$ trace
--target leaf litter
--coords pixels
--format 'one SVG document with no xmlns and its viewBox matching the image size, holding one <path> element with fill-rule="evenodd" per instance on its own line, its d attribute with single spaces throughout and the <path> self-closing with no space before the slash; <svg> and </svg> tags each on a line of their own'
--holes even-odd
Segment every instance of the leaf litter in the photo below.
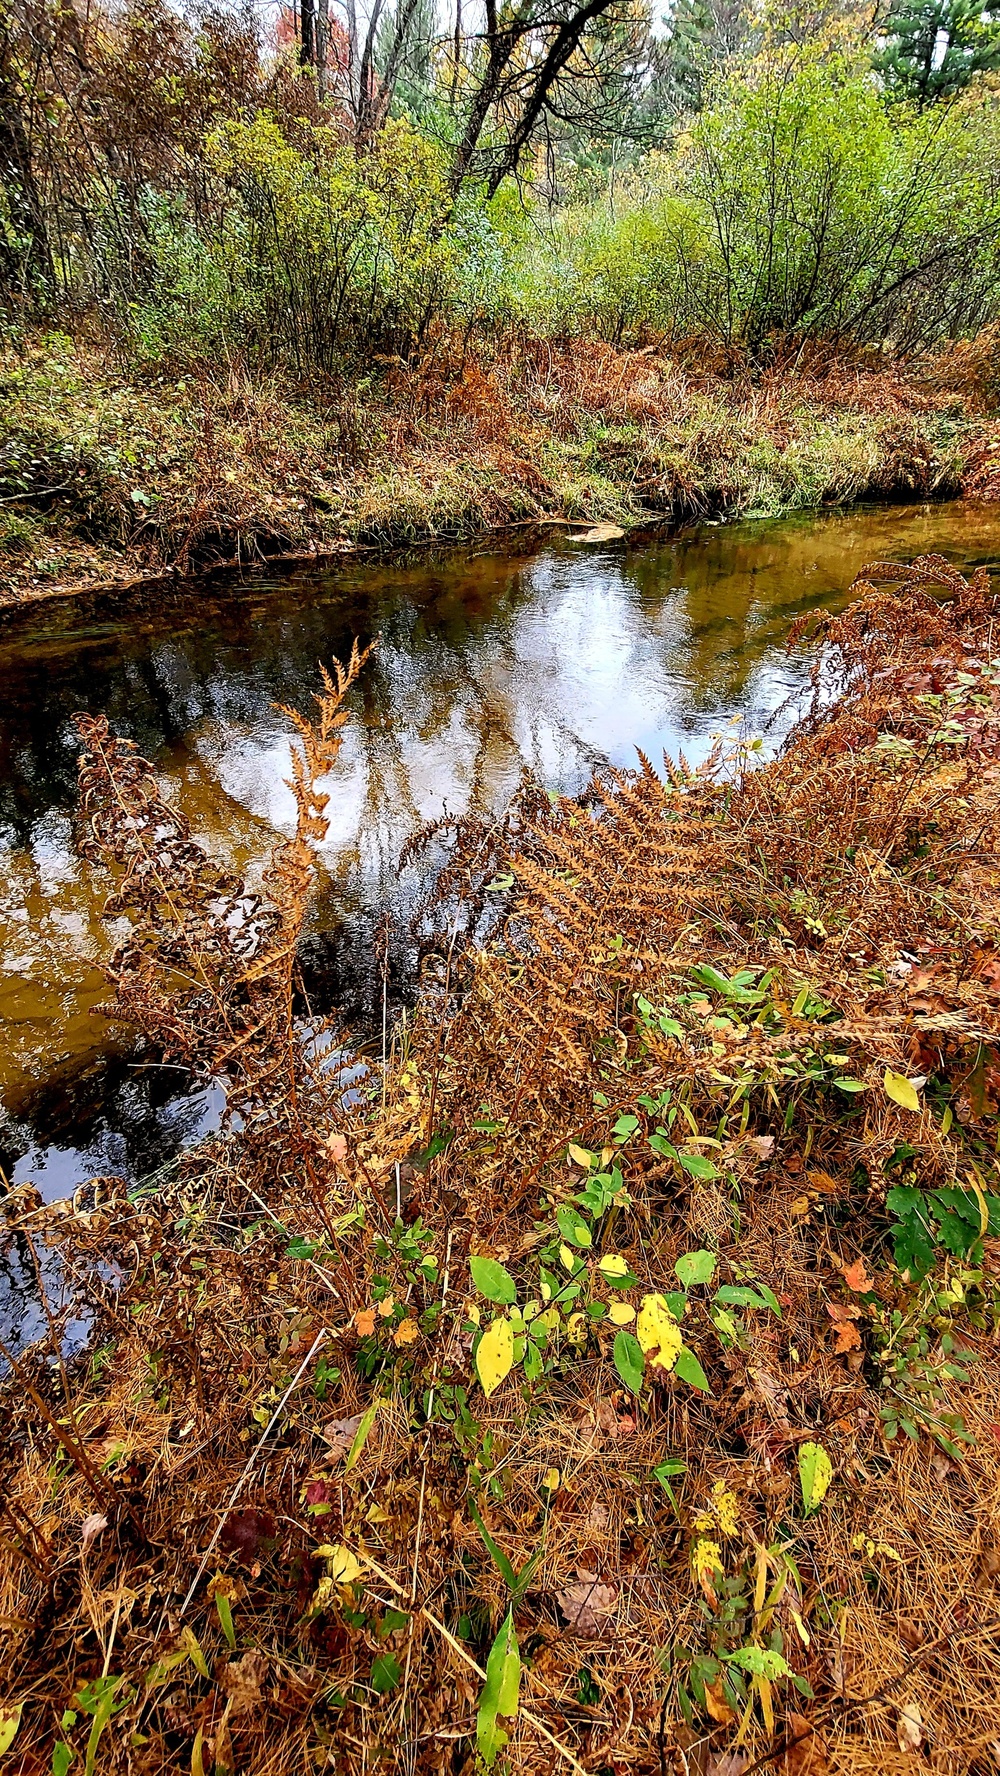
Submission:
<svg viewBox="0 0 1000 1776">
<path fill-rule="evenodd" d="M 937 1745 L 968 1775 L 1000 1727 L 992 1550 L 1000 1544 L 1000 1379 L 995 1348 L 997 1004 L 998 679 L 990 582 L 928 557 L 911 567 L 875 566 L 842 616 L 801 619 L 790 645 L 809 650 L 812 699 L 781 758 L 725 757 L 600 776 L 576 803 L 524 788 L 505 822 L 446 824 L 438 889 L 417 915 L 426 976 L 419 1007 L 351 1097 L 327 1061 L 335 1034 L 302 1011 L 295 963 L 348 695 L 364 660 L 325 678 L 316 724 L 290 713 L 297 822 L 254 895 L 211 863 L 140 758 L 96 719 L 83 723 L 83 831 L 132 927 L 114 965 L 114 1008 L 158 1051 L 228 1085 L 228 1121 L 149 1196 L 113 1185 L 86 1218 L 47 1209 L 24 1191 L 5 1204 L 16 1237 L 57 1247 L 86 1292 L 111 1360 L 62 1375 L 43 1342 L 11 1374 L 2 1478 L 3 1731 L 41 1750 L 44 1768 L 118 1768 L 325 1768 L 451 1772 L 457 1757 L 507 1758 L 513 1770 L 698 1768 L 732 1776 L 771 1756 L 797 1776 L 911 1770 Z M 396 1167 L 419 1182 L 396 1220 Z M 932 701 L 908 679 L 933 660 Z M 497 925 L 491 885 L 502 879 L 510 902 Z"/>
</svg>

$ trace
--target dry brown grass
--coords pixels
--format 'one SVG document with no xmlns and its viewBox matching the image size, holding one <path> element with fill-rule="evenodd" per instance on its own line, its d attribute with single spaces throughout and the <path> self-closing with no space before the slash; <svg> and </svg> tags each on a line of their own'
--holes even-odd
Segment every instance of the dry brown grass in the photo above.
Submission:
<svg viewBox="0 0 1000 1776">
<path fill-rule="evenodd" d="M 141 979 L 140 1024 L 232 1078 L 234 1105 L 272 1104 L 261 1127 L 236 1124 L 137 1202 L 109 1180 L 55 1216 L 23 1189 L 7 1206 L 14 1236 L 53 1246 L 64 1275 L 92 1300 L 101 1352 L 60 1375 L 43 1346 L 21 1357 L 9 1388 L 0 1555 L 3 1696 L 24 1706 L 10 1770 L 49 1773 L 63 1709 L 102 1674 L 120 1678 L 117 1711 L 95 1746 L 98 1770 L 471 1772 L 482 1667 L 507 1597 L 472 1510 L 515 1567 L 542 1556 L 514 1612 L 524 1666 L 511 1769 L 721 1776 L 926 1770 L 987 1776 L 1000 1738 L 997 1241 L 979 1267 L 941 1258 L 934 1288 L 966 1272 L 968 1301 L 936 1299 L 893 1267 L 886 1190 L 910 1171 L 924 1189 L 973 1176 L 994 1189 L 1000 988 L 995 597 L 983 573 L 968 584 L 932 557 L 910 570 L 878 570 L 843 617 L 819 620 L 815 707 L 778 760 L 757 771 L 747 755 L 610 777 L 554 809 L 527 790 L 504 829 L 461 826 L 426 925 L 428 982 L 419 1011 L 357 1102 L 346 1102 L 331 1074 L 294 1116 L 288 1096 L 311 1052 L 300 1001 L 288 1041 L 289 974 L 273 972 L 281 1017 L 253 1007 L 246 955 L 218 959 L 226 908 L 185 888 L 173 925 L 163 882 L 201 880 L 201 864 L 133 761 L 144 817 L 115 819 L 115 761 L 89 786 L 105 856 L 126 870 L 142 965 L 121 958 L 119 989 Z M 693 1295 L 683 1334 L 706 1368 L 710 1396 L 663 1372 L 634 1397 L 617 1373 L 604 1323 L 525 1392 L 512 1374 L 487 1401 L 474 1378 L 469 1254 L 492 1254 L 530 1295 L 557 1210 L 586 1175 L 571 1147 L 618 1150 L 630 1198 L 594 1225 L 599 1249 L 626 1257 L 643 1290 L 671 1289 L 678 1255 L 708 1246 L 726 1283 L 756 1276 L 778 1295 L 783 1314 L 747 1312 L 740 1338 L 721 1340 L 700 1294 Z M 956 1461 L 931 1438 L 885 1440 L 879 1355 L 894 1306 L 925 1330 L 932 1356 L 944 1331 L 980 1355 L 968 1386 L 944 1382 L 942 1399 L 975 1437 Z M 775 1682 L 773 1732 L 758 1704 L 743 1732 L 722 1692 L 684 1717 L 693 1654 L 764 1643 L 774 1631 L 811 1698 Z M 733 1533 L 718 1537 L 737 1622 L 694 1581 L 691 1558 L 718 1482 L 735 1497 Z M 647 1140 L 659 1114 L 642 1103 L 668 1089 L 683 1112 L 675 1139 L 683 1156 L 713 1155 L 715 1175 L 699 1178 Z M 834 1484 L 814 1515 L 802 1514 L 795 1454 L 814 1439 L 831 1454 Z M 766 1016 L 746 1015 L 702 973 L 769 972 Z M 267 932 L 292 931 L 308 888 L 305 852 L 278 899 Z M 885 1069 L 926 1079 L 916 1113 L 886 1096 Z M 362 1575 L 340 1588 L 321 1546 L 349 1549 Z M 353 1464 L 343 1426 L 382 1401 Z M 304 752 L 299 813 L 321 821 L 312 769 Z M 651 1471 L 667 1457 L 684 1464 L 672 1503 Z M 919 1708 L 918 1748 L 898 1749 L 903 1705 Z M 177 981 L 180 938 L 207 973 Z M 155 893 L 135 881 L 141 855 L 162 871 Z M 90 1720 L 65 1728 L 81 1768 Z M 238 1064 L 218 1035 L 240 1014 Z M 227 1645 L 218 1594 L 230 1594 L 235 1646 Z M 406 1243 L 431 1232 L 433 1270 Z M 612 1133 L 622 1111 L 637 1118 L 624 1141 Z M 866 1088 L 847 1096 L 832 1081 L 846 1073 Z M 64 1440 L 28 1399 L 30 1382 Z M 664 1033 L 638 1001 L 675 1020 Z M 862 1259 L 870 1289 L 843 1274 Z M 386 1653 L 398 1681 L 380 1692 Z M 485 892 L 502 866 L 512 885 Z"/>
</svg>

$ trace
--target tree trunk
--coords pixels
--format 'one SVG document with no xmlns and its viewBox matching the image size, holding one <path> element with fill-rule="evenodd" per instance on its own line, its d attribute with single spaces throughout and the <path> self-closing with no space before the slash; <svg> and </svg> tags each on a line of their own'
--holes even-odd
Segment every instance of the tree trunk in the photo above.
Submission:
<svg viewBox="0 0 1000 1776">
<path fill-rule="evenodd" d="M 9 293 L 30 297 L 50 292 L 55 278 L 43 212 L 33 172 L 30 151 L 14 69 L 13 47 L 8 29 L 0 25 L 0 183 L 6 211 L 6 228 L 0 226 L 0 287 Z"/>
</svg>

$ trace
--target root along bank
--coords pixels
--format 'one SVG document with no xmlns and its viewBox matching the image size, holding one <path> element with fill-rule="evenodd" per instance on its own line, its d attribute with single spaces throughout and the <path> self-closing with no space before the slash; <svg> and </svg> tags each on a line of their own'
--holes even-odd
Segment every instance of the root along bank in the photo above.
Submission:
<svg viewBox="0 0 1000 1776">
<path fill-rule="evenodd" d="M 759 767 L 754 749 L 602 777 L 577 803 L 526 792 L 501 825 L 460 825 L 427 924 L 439 933 L 417 1014 L 347 1102 L 330 1043 L 299 998 L 294 962 L 329 771 L 361 658 L 325 686 L 315 723 L 298 720 L 297 833 L 273 858 L 261 899 L 221 875 L 159 793 L 151 770 L 94 719 L 83 724 L 83 816 L 94 866 L 110 868 L 133 934 L 116 961 L 118 1008 L 167 1057 L 227 1080 L 233 1125 L 145 1192 L 97 1179 L 61 1214 L 23 1188 L 6 1199 L 11 1232 L 90 1298 L 97 1321 L 90 1351 L 61 1365 L 59 1299 L 47 1340 L 13 1358 L 2 1479 L 2 1682 L 13 1770 L 473 1770 L 739 1773 L 768 1766 L 795 1772 L 987 1771 L 1000 1730 L 996 1294 L 1000 1199 L 996 1168 L 1000 962 L 997 881 L 1000 679 L 992 586 L 928 559 L 870 571 L 850 609 L 790 638 L 812 652 L 814 699 L 779 759 Z"/>
</svg>

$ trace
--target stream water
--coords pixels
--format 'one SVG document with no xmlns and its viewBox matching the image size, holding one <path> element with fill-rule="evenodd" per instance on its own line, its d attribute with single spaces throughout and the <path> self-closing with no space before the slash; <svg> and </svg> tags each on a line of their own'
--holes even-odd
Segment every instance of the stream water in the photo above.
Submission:
<svg viewBox="0 0 1000 1776">
<path fill-rule="evenodd" d="M 665 541 L 595 546 L 562 540 L 520 555 L 486 549 L 374 567 L 355 560 L 306 574 L 266 571 L 243 582 L 181 584 L 168 593 L 65 600 L 6 618 L 0 631 L 0 1117 L 0 1166 L 12 1182 L 33 1179 L 50 1199 L 99 1172 L 146 1176 L 213 1123 L 220 1109 L 211 1092 L 184 1092 L 177 1074 L 135 1066 L 122 1035 L 91 1010 L 107 992 L 99 967 L 112 942 L 100 921 L 101 891 L 73 847 L 77 744 L 72 713 L 101 711 L 150 758 L 204 842 L 253 874 L 293 815 L 287 776 L 289 723 L 275 703 L 308 705 L 320 662 L 376 635 L 380 646 L 355 694 L 343 750 L 331 783 L 330 822 L 310 940 L 314 971 L 350 1018 L 363 1019 L 379 993 L 372 957 L 373 926 L 386 908 L 394 918 L 396 991 L 408 988 L 407 917 L 421 887 L 417 871 L 397 872 L 400 846 L 419 825 L 444 813 L 503 806 L 526 765 L 550 788 L 573 793 L 600 763 L 632 764 L 638 745 L 656 762 L 664 749 L 697 758 L 734 722 L 779 737 L 802 684 L 802 668 L 782 652 L 789 621 L 805 609 L 840 605 L 863 562 L 938 550 L 963 565 L 1000 563 L 1000 514 L 989 508 L 941 505 L 863 510 L 697 529 Z"/>
</svg>

